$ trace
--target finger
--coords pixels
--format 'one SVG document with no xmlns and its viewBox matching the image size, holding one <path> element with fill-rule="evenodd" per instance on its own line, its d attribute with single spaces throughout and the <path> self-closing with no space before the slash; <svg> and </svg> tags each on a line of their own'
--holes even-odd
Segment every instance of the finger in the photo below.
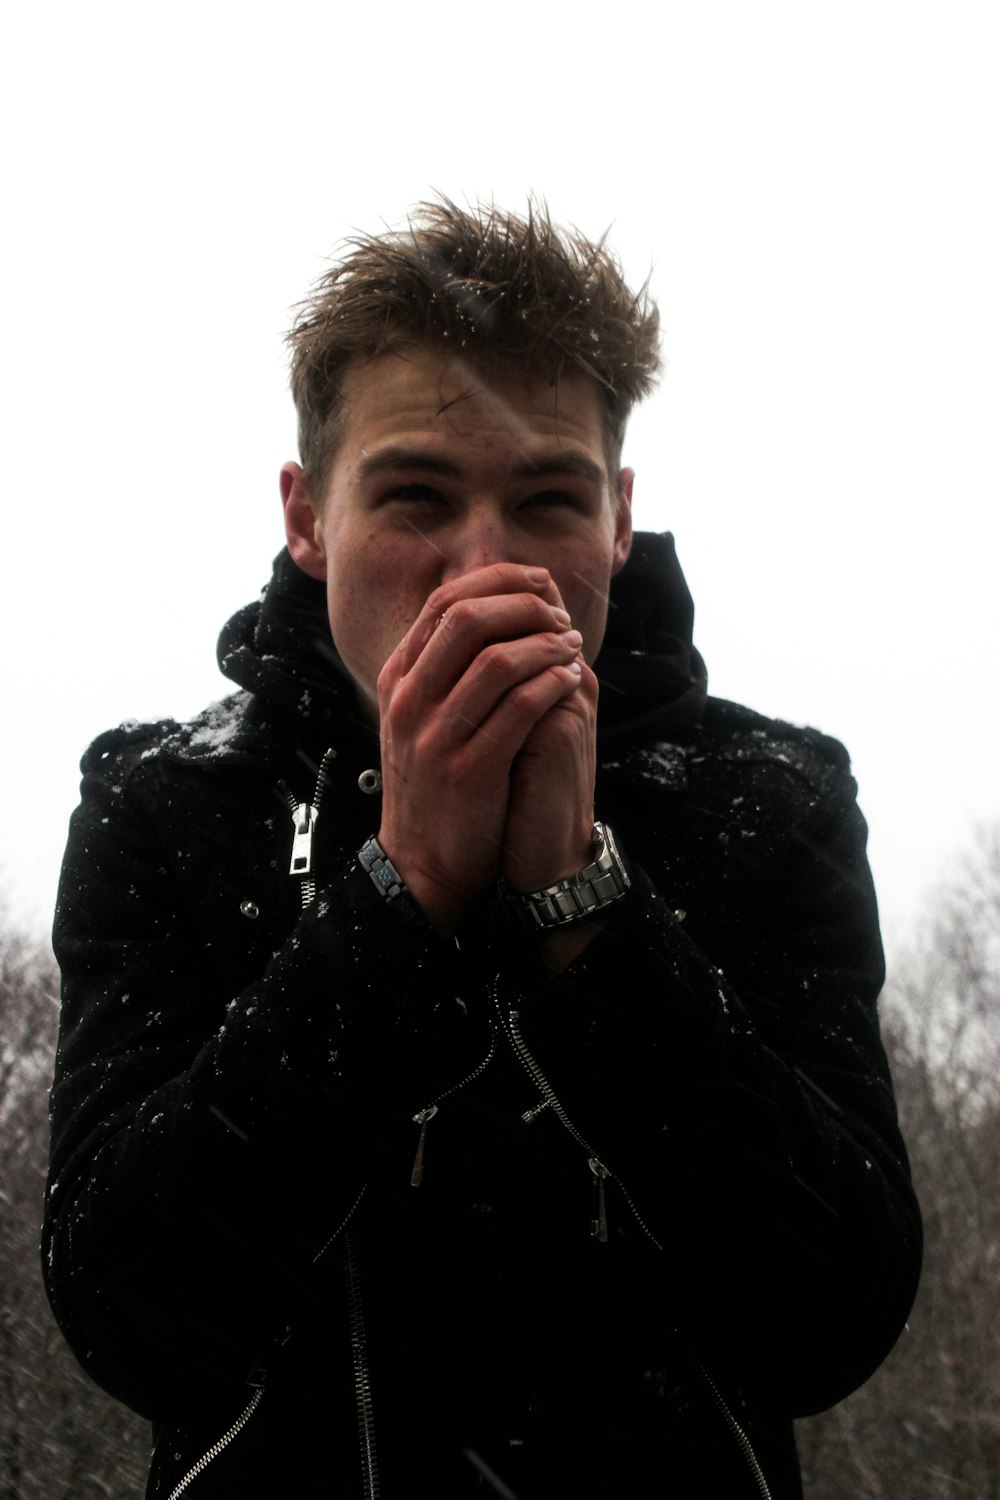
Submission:
<svg viewBox="0 0 1000 1500">
<path fill-rule="evenodd" d="M 568 614 L 531 595 L 521 593 L 486 599 L 462 599 L 448 610 L 404 679 L 413 683 L 413 693 L 429 707 L 445 698 L 485 652 L 489 652 L 486 667 L 513 665 L 518 647 L 540 636 L 547 642 L 544 664 L 556 660 L 570 660 L 580 646 L 578 633 L 571 629 Z M 553 645 L 562 636 L 574 636 L 574 645 L 558 647 L 553 657 Z M 509 686 L 526 674 L 517 670 Z M 511 649 L 494 651 L 496 645 L 505 645 Z"/>
<path fill-rule="evenodd" d="M 397 668 L 400 675 L 404 675 L 434 635 L 441 619 L 453 606 L 463 600 L 517 594 L 531 595 L 555 608 L 564 608 L 560 594 L 548 570 L 509 563 L 500 563 L 473 570 L 442 585 L 432 593 L 398 648 Z"/>
<path fill-rule="evenodd" d="M 457 721 L 466 727 L 466 735 L 477 732 L 512 691 L 552 668 L 570 667 L 577 681 L 581 681 L 582 673 L 577 667 L 582 640 L 579 632 L 570 630 L 560 634 L 541 634 L 514 641 L 497 643 L 480 652 L 440 706 L 440 712 L 445 720 Z M 419 696 L 410 704 L 416 718 L 426 718 Z"/>
<path fill-rule="evenodd" d="M 580 691 L 583 665 L 577 660 L 570 663 L 553 666 L 518 684 L 504 695 L 495 709 L 471 736 L 470 747 L 475 748 L 478 742 L 485 742 L 491 754 L 504 762 L 510 762 L 519 751 L 535 726 L 555 705 L 571 698 Z"/>
<path fill-rule="evenodd" d="M 437 754 L 446 754 L 476 731 L 509 691 L 552 666 L 565 666 L 579 659 L 583 640 L 579 632 L 569 629 L 560 632 L 550 631 L 489 644 L 477 651 L 469 662 L 467 650 L 461 653 L 456 671 L 456 651 L 445 642 L 428 647 L 411 672 L 384 695 L 383 723 L 392 722 L 394 735 L 431 734 L 437 742 Z"/>
<path fill-rule="evenodd" d="M 554 606 L 562 606 L 562 600 L 551 574 L 546 568 L 507 562 L 501 562 L 474 569 L 444 583 L 432 592 L 427 602 L 433 612 L 441 613 L 460 599 L 521 592 L 534 592 Z"/>
</svg>

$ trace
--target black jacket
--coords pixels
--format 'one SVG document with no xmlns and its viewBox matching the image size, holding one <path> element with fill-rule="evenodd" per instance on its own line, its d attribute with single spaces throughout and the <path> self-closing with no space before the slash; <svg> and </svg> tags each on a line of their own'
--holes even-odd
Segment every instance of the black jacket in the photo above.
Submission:
<svg viewBox="0 0 1000 1500">
<path fill-rule="evenodd" d="M 871 1374 L 896 1339 L 915 1294 L 921 1235 L 875 1014 L 883 967 L 863 827 L 844 750 L 834 741 L 705 697 L 704 670 L 690 643 L 691 605 L 668 539 L 643 536 L 615 585 L 609 632 L 596 668 L 602 683 L 597 806 L 629 859 L 633 885 L 581 959 L 552 982 L 491 899 L 469 915 L 455 944 L 398 915 L 358 868 L 354 852 L 379 823 L 377 800 L 359 789 L 358 774 L 378 764 L 378 740 L 358 720 L 326 627 L 321 591 L 281 556 L 265 599 L 233 618 L 219 643 L 222 668 L 242 689 L 189 724 L 122 725 L 89 748 L 61 881 L 54 940 L 64 979 L 44 1245 L 45 1276 L 56 1315 L 83 1366 L 105 1388 L 155 1423 L 151 1496 L 375 1495 L 400 1496 L 645 1494 L 652 1471 L 671 1495 L 798 1496 L 791 1418 L 836 1402 Z M 288 875 L 295 805 L 311 801 L 323 762 L 311 886 Z M 419 1142 L 423 1180 L 411 1186 Z"/>
</svg>

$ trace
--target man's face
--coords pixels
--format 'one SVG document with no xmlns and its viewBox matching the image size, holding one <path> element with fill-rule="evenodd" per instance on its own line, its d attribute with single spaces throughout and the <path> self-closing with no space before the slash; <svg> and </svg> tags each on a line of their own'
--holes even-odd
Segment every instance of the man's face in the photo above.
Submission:
<svg viewBox="0 0 1000 1500">
<path fill-rule="evenodd" d="M 631 472 L 607 474 L 601 402 L 596 384 L 583 374 L 563 375 L 555 385 L 544 378 L 501 376 L 487 381 L 466 363 L 426 347 L 378 357 L 349 371 L 344 383 L 345 421 L 321 507 L 308 494 L 298 465 L 286 465 L 281 479 L 292 558 L 311 576 L 325 579 L 332 638 L 358 689 L 362 709 L 377 723 L 376 683 L 380 670 L 437 586 L 487 564 L 504 561 L 548 568 L 576 627 L 582 633 L 584 659 L 593 663 L 605 632 L 609 580 L 625 563 L 631 542 Z"/>
</svg>

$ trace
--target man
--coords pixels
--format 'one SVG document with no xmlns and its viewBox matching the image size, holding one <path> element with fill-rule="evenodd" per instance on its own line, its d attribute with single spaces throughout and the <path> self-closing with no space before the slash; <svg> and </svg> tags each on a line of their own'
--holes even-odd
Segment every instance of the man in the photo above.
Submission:
<svg viewBox="0 0 1000 1500">
<path fill-rule="evenodd" d="M 707 698 L 687 591 L 667 537 L 631 536 L 631 471 L 620 466 L 625 420 L 657 369 L 656 309 L 628 291 L 610 254 L 549 224 L 440 202 L 402 233 L 356 241 L 301 312 L 291 337 L 302 462 L 281 471 L 287 546 L 265 595 L 224 629 L 219 663 L 240 690 L 190 724 L 124 725 L 90 747 L 64 868 L 54 937 L 65 979 L 44 1254 L 51 1300 L 69 1341 L 93 1378 L 155 1423 L 150 1494 L 156 1497 L 690 1495 L 800 1496 L 790 1418 L 834 1403 L 871 1374 L 899 1333 L 915 1292 L 921 1236 L 875 1015 L 883 958 L 847 755 L 836 742 Z"/>
</svg>

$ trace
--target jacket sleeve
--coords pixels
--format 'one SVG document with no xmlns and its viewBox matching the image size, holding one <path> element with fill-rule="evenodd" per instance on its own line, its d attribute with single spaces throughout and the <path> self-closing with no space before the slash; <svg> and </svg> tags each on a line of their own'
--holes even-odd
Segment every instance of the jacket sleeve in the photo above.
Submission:
<svg viewBox="0 0 1000 1500">
<path fill-rule="evenodd" d="M 522 1033 L 569 1115 L 609 1168 L 608 1210 L 658 1244 L 676 1316 L 693 1347 L 781 1410 L 803 1415 L 839 1401 L 873 1372 L 898 1337 L 915 1295 L 921 1255 L 921 1230 L 875 1007 L 884 974 L 874 895 L 865 854 L 866 831 L 845 766 L 824 766 L 805 782 L 778 764 L 759 770 L 751 797 L 734 799 L 759 815 L 754 828 L 732 811 L 716 885 L 702 886 L 703 910 L 677 910 L 677 868 L 705 852 L 688 848 L 681 833 L 658 871 L 633 868 L 633 886 L 595 941 L 555 984 L 537 987 L 522 1004 Z M 748 864 L 739 885 L 753 891 L 750 916 L 727 896 L 726 869 L 767 832 L 775 857 Z M 728 942 L 726 929 L 742 925 L 741 939 Z"/>
<path fill-rule="evenodd" d="M 63 974 L 63 1007 L 51 1107 L 51 1162 L 44 1223 L 43 1270 L 56 1317 L 86 1371 L 115 1396 L 154 1420 L 176 1420 L 224 1381 L 243 1380 L 308 1289 L 312 1267 L 337 1237 L 372 1172 L 395 1149 L 412 1150 L 411 1100 L 433 1095 L 480 1044 L 454 995 L 452 949 L 423 924 L 401 922 L 351 863 L 336 872 L 285 940 L 234 988 L 196 921 L 197 886 L 177 880 L 177 862 L 189 852 L 166 849 L 142 791 L 150 770 L 133 754 L 103 752 L 86 758 L 81 805 L 73 817 L 55 923 L 55 946 Z"/>
</svg>

